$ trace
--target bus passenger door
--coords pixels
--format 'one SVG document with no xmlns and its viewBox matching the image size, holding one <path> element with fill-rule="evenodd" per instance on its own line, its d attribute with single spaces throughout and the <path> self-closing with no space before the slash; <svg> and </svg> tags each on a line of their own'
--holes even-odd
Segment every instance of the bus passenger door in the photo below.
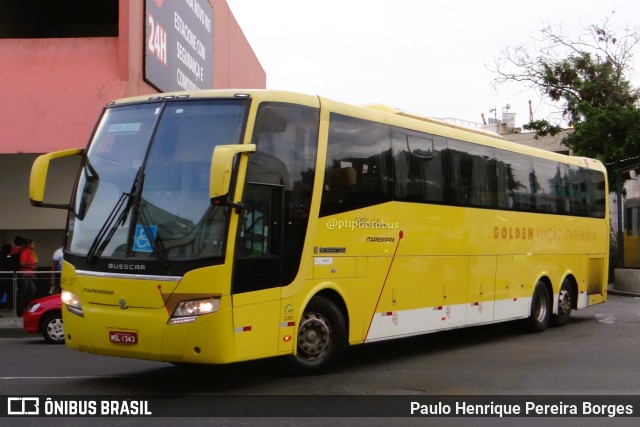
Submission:
<svg viewBox="0 0 640 427">
<path fill-rule="evenodd" d="M 232 286 L 234 314 L 234 326 L 237 356 L 241 360 L 272 355 L 277 351 L 277 343 L 280 308 L 280 286 L 282 286 L 282 239 L 283 191 L 282 186 L 277 185 L 248 183 L 245 190 L 238 225 Z"/>
<path fill-rule="evenodd" d="M 469 272 L 466 317 L 466 324 L 470 325 L 475 324 L 486 323 L 493 320 L 496 277 L 496 256 L 471 256 L 469 260 Z"/>
</svg>

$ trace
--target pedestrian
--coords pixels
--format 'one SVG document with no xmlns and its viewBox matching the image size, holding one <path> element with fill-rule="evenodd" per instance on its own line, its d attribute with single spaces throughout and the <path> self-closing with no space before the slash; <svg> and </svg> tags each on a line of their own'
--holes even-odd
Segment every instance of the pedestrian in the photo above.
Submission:
<svg viewBox="0 0 640 427">
<path fill-rule="evenodd" d="M 18 270 L 19 268 L 19 254 L 21 253 L 24 246 L 24 243 L 25 239 L 21 236 L 19 235 L 14 238 L 14 245 L 11 249 L 10 254 L 10 256 L 15 257 L 17 258 L 16 265 L 14 269 L 14 271 Z"/>
<path fill-rule="evenodd" d="M 18 293 L 16 307 L 18 317 L 22 316 L 22 312 L 35 296 L 36 290 L 34 279 L 34 272 L 38 263 L 38 259 L 35 250 L 35 242 L 30 239 L 25 239 L 23 249 L 20 253 L 20 270 L 21 277 L 18 281 Z"/>
<path fill-rule="evenodd" d="M 21 278 L 16 274 L 20 269 L 20 257 L 21 253 L 24 248 L 25 239 L 22 236 L 18 235 L 14 237 L 14 244 L 10 252 L 11 266 L 11 270 L 13 273 L 12 280 L 14 284 L 12 289 L 14 296 L 13 306 L 15 310 L 16 315 L 22 312 L 19 302 L 20 300 L 18 294 L 20 293 L 20 289 L 24 289 Z"/>
<path fill-rule="evenodd" d="M 62 268 L 63 256 L 63 247 L 59 247 L 53 254 L 52 259 L 52 271 L 50 285 L 50 294 L 55 294 L 60 293 L 60 277 Z"/>
<path fill-rule="evenodd" d="M 2 305 L 2 309 L 9 309 L 13 307 L 13 299 L 14 295 L 13 284 L 14 264 L 10 254 L 12 248 L 11 244 L 2 244 L 0 251 L 0 304 Z"/>
</svg>

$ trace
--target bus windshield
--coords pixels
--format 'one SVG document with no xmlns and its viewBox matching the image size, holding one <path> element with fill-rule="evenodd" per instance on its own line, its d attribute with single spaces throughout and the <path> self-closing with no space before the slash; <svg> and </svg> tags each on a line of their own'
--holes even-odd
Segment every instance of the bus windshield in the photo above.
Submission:
<svg viewBox="0 0 640 427">
<path fill-rule="evenodd" d="M 194 100 L 123 105 L 107 109 L 89 147 L 81 170 L 70 219 L 67 250 L 74 255 L 87 257 L 87 262 L 97 258 L 128 259 L 171 261 L 190 260 L 222 256 L 226 241 L 229 208 L 211 204 L 209 196 L 210 169 L 213 150 L 218 145 L 240 143 L 248 107 L 248 100 Z"/>
</svg>

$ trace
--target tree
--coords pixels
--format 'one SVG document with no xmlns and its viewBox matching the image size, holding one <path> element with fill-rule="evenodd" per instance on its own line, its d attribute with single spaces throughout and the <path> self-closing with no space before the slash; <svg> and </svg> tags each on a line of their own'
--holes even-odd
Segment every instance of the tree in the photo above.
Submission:
<svg viewBox="0 0 640 427">
<path fill-rule="evenodd" d="M 585 118 L 576 124 L 574 131 L 566 136 L 562 142 L 570 148 L 574 154 L 588 157 L 597 158 L 607 164 L 631 158 L 640 154 L 640 110 L 634 105 L 611 104 L 597 107 L 586 103 L 580 103 L 576 109 Z"/>
<path fill-rule="evenodd" d="M 502 51 L 501 56 L 496 62 L 494 83 L 498 85 L 508 82 L 516 82 L 536 89 L 546 98 L 559 105 L 567 122 L 575 130 L 562 140 L 574 154 L 597 158 L 607 164 L 640 154 L 640 113 L 638 106 L 640 91 L 632 86 L 626 75 L 630 71 L 634 53 L 640 42 L 640 33 L 626 29 L 618 37 L 610 28 L 611 15 L 600 25 L 591 25 L 579 36 L 572 38 L 563 33 L 560 27 L 545 26 L 541 31 L 543 37 L 538 41 L 537 54 L 532 56 L 529 50 L 520 46 Z M 523 126 L 527 129 L 536 131 L 536 135 L 557 134 L 563 127 L 544 120 L 538 120 Z"/>
</svg>

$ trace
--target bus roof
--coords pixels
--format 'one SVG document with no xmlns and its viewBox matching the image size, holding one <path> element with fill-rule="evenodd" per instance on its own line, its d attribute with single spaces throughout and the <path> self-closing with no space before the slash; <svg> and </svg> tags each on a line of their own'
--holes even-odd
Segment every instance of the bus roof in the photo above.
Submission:
<svg viewBox="0 0 640 427">
<path fill-rule="evenodd" d="M 500 139 L 504 139 L 502 136 L 495 132 L 488 130 L 457 125 L 438 119 L 420 115 L 418 114 L 405 111 L 381 104 L 369 104 L 364 106 L 364 107 L 387 113 L 410 118 L 442 126 L 463 130 L 463 131 L 476 133 Z"/>
<path fill-rule="evenodd" d="M 249 98 L 261 101 L 269 101 L 297 103 L 310 106 L 322 104 L 332 110 L 336 109 L 341 110 L 346 109 L 363 117 L 370 116 L 387 117 L 385 122 L 394 124 L 397 120 L 392 117 L 400 118 L 399 121 L 417 130 L 422 130 L 446 137 L 465 139 L 481 144 L 504 150 L 521 152 L 529 155 L 551 159 L 580 166 L 605 171 L 605 166 L 598 160 L 584 157 L 570 156 L 505 140 L 501 135 L 491 131 L 457 125 L 440 120 L 405 111 L 381 104 L 371 104 L 360 106 L 353 105 L 327 99 L 312 95 L 288 91 L 261 89 L 213 89 L 209 90 L 187 91 L 148 94 L 114 100 L 107 105 L 113 105 L 169 99 L 239 98 Z"/>
</svg>

